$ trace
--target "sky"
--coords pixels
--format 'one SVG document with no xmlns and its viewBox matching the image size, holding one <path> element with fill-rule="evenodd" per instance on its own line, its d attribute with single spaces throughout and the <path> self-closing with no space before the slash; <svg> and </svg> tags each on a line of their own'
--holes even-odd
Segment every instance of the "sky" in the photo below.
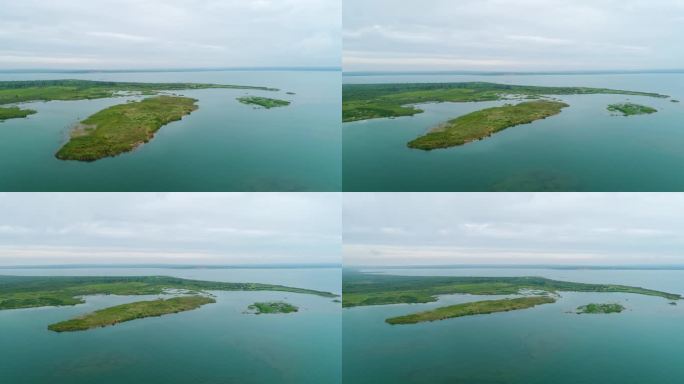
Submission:
<svg viewBox="0 0 684 384">
<path fill-rule="evenodd" d="M 325 66 L 339 67 L 341 53 L 341 0 L 65 0 L 0 0 L 0 69 L 134 69 L 222 67 Z"/>
<path fill-rule="evenodd" d="M 680 43 L 684 32 L 684 1 L 678 0 L 431 0 L 413 1 L 378 0 L 344 0 L 343 17 L 343 34 L 344 42 L 343 67 L 345 71 L 465 70 L 470 71 L 552 71 L 680 69 L 684 67 L 684 46 Z"/>
<path fill-rule="evenodd" d="M 584 265 L 684 265 L 684 194 L 634 193 L 452 193 L 356 193 L 344 195 L 343 226 L 343 256 L 345 266 L 384 265 L 507 264 Z"/>
<path fill-rule="evenodd" d="M 21 265 L 84 264 L 191 264 L 195 265 L 280 264 L 341 264 L 341 194 L 335 193 L 128 193 L 1 193 L 0 198 L 0 266 Z"/>
</svg>

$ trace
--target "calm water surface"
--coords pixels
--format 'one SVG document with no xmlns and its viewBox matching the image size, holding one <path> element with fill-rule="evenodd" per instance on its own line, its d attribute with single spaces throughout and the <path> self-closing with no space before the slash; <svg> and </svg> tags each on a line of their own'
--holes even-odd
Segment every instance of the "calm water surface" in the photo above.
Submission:
<svg viewBox="0 0 684 384">
<path fill-rule="evenodd" d="M 680 383 L 684 381 L 684 366 L 680 363 L 684 352 L 684 304 L 672 306 L 663 298 L 627 294 L 563 293 L 556 303 L 519 311 L 461 318 L 413 325 L 391 326 L 383 322 L 386 318 L 442 306 L 482 299 L 493 299 L 501 296 L 446 295 L 436 303 L 349 308 L 343 310 L 343 344 L 344 382 L 359 384 L 459 383 L 480 384 L 607 384 Z M 684 271 L 661 270 L 653 271 L 506 269 L 418 269 L 414 270 L 373 270 L 377 272 L 406 275 L 527 276 L 538 276 L 580 282 L 627 284 L 684 294 Z M 580 315 L 568 313 L 578 306 L 593 302 L 622 303 L 628 310 L 619 314 L 605 315 Z"/>
<path fill-rule="evenodd" d="M 281 292 L 214 292 L 217 302 L 192 311 L 155 318 L 141 319 L 109 327 L 80 332 L 57 334 L 46 330 L 48 324 L 113 305 L 154 298 L 158 296 L 87 296 L 85 304 L 69 307 L 0 311 L 0 383 L 25 384 L 135 383 L 166 384 L 209 383 L 213 384 L 244 383 L 340 383 L 341 369 L 341 329 L 340 306 L 329 298 Z M 273 283 L 340 293 L 340 269 L 146 269 L 0 270 L 0 274 L 27 275 L 163 275 L 219 281 Z M 248 305 L 263 300 L 285 300 L 301 308 L 299 313 L 285 315 L 253 315 L 243 314 Z"/>
<path fill-rule="evenodd" d="M 69 132 L 75 123 L 102 109 L 134 98 L 130 97 L 92 100 L 38 102 L 22 104 L 39 112 L 24 119 L 8 120 L 0 124 L 0 190 L 7 191 L 324 191 L 341 190 L 340 73 L 332 71 L 224 71 L 206 72 L 95 73 L 83 74 L 0 74 L 0 80 L 58 79 L 69 78 L 109 81 L 170 82 L 192 82 L 279 87 L 279 92 L 215 89 L 173 92 L 198 99 L 199 109 L 180 121 L 163 126 L 151 141 L 128 153 L 90 163 L 58 160 L 53 155 L 67 141 Z M 235 98 L 246 94 L 286 99 L 292 102 L 291 106 L 266 110 L 238 103 Z M 284 92 L 296 92 L 290 96 Z"/>
<path fill-rule="evenodd" d="M 680 150 L 684 145 L 684 103 L 672 103 L 667 99 L 614 95 L 558 96 L 571 106 L 558 115 L 526 125 L 510 128 L 484 140 L 458 147 L 427 152 L 406 147 L 406 143 L 445 121 L 484 108 L 501 105 L 506 102 L 419 104 L 426 112 L 410 117 L 343 123 L 343 188 L 349 191 L 684 191 L 684 151 Z M 662 93 L 684 102 L 684 74 L 634 74 L 630 75 L 522 75 L 500 76 L 438 75 L 346 76 L 345 83 L 442 82 L 484 81 L 510 84 L 552 86 L 586 86 Z M 607 105 L 628 100 L 655 107 L 658 114 L 625 117 L 612 115 L 606 109 Z"/>
</svg>

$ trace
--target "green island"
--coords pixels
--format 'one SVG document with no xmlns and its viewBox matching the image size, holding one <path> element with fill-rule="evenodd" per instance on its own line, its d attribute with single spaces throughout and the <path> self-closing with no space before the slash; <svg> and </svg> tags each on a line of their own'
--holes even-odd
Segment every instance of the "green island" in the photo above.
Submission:
<svg viewBox="0 0 684 384">
<path fill-rule="evenodd" d="M 100 111 L 80 122 L 71 133 L 70 140 L 56 153 L 56 157 L 62 160 L 94 161 L 103 158 L 118 155 L 132 150 L 150 140 L 161 127 L 171 122 L 179 120 L 197 109 L 196 99 L 173 96 L 156 96 L 137 102 L 132 102 L 116 105 Z"/>
<path fill-rule="evenodd" d="M 678 103 L 681 101 L 674 99 L 669 100 L 673 103 Z"/>
<path fill-rule="evenodd" d="M 598 304 L 593 303 L 584 305 L 577 308 L 577 314 L 602 314 L 619 313 L 625 310 L 626 308 L 619 304 L 614 303 L 606 304 Z"/>
<path fill-rule="evenodd" d="M 463 82 L 457 83 L 354 84 L 343 84 L 343 122 L 414 115 L 423 111 L 412 105 L 433 102 L 475 102 L 520 99 L 537 99 L 543 96 L 563 95 L 612 94 L 666 98 L 670 96 L 654 93 L 598 88 L 576 87 L 550 87 L 500 84 L 484 82 Z"/>
<path fill-rule="evenodd" d="M 558 114 L 569 105 L 561 102 L 544 100 L 522 102 L 515 105 L 508 104 L 500 107 L 493 107 L 470 113 L 449 121 L 433 129 L 426 134 L 411 141 L 406 145 L 410 148 L 429 150 L 459 146 L 476 140 L 480 140 L 504 129 L 522 124 L 526 124 Z"/>
<path fill-rule="evenodd" d="M 0 122 L 10 119 L 17 118 L 24 118 L 32 114 L 36 114 L 36 111 L 31 109 L 23 109 L 16 107 L 0 107 Z"/>
<path fill-rule="evenodd" d="M 508 299 L 479 301 L 442 307 L 433 310 L 385 319 L 386 322 L 393 325 L 402 324 L 413 324 L 423 322 L 435 321 L 459 317 L 510 311 L 530 308 L 539 305 L 556 302 L 553 297 L 545 296 L 531 296 L 527 297 Z"/>
<path fill-rule="evenodd" d="M 0 81 L 0 105 L 11 103 L 38 101 L 67 100 L 83 100 L 135 95 L 153 95 L 164 91 L 191 90 L 217 88 L 279 91 L 275 88 L 252 86 L 192 83 L 150 83 L 128 82 L 112 82 L 64 79 L 62 80 Z"/>
<path fill-rule="evenodd" d="M 457 294 L 484 295 L 523 295 L 527 297 L 543 297 L 544 299 L 528 300 L 536 305 L 554 302 L 556 298 L 548 297 L 562 291 L 575 292 L 627 293 L 661 297 L 670 300 L 681 300 L 682 296 L 678 294 L 630 286 L 611 284 L 592 284 L 561 281 L 538 277 L 485 277 L 463 276 L 406 276 L 362 273 L 355 270 L 345 270 L 343 277 L 343 290 L 342 303 L 344 307 L 413 303 L 425 303 L 438 301 L 438 295 Z M 465 308 L 456 308 L 455 313 L 466 313 L 468 309 L 507 308 L 509 304 L 503 302 L 484 304 L 480 302 L 469 303 Z M 425 316 L 432 317 L 453 313 L 449 310 L 441 312 L 439 308 L 429 312 L 436 312 Z"/>
<path fill-rule="evenodd" d="M 298 307 L 288 303 L 282 302 L 256 302 L 248 307 L 249 310 L 253 311 L 254 314 L 265 314 L 288 313 L 298 312 Z"/>
<path fill-rule="evenodd" d="M 206 304 L 215 303 L 214 299 L 208 297 L 197 295 L 147 301 L 143 301 L 114 306 L 100 310 L 72 319 L 48 325 L 49 330 L 57 332 L 66 332 L 79 331 L 108 326 L 137 319 L 162 316 L 162 315 L 182 312 L 196 309 Z"/>
<path fill-rule="evenodd" d="M 657 113 L 657 109 L 650 107 L 632 103 L 621 103 L 619 104 L 612 104 L 607 107 L 607 110 L 613 112 L 617 112 L 625 116 L 626 116 Z"/>
<path fill-rule="evenodd" d="M 323 297 L 334 298 L 339 296 L 332 293 L 307 289 L 278 285 L 254 283 L 237 283 L 194 280 L 163 276 L 127 276 L 123 277 L 91 276 L 66 277 L 62 276 L 0 276 L 0 310 L 53 306 L 67 306 L 85 303 L 83 296 L 92 295 L 156 295 L 168 293 L 178 293 L 195 294 L 210 291 L 277 291 L 317 295 Z"/>
<path fill-rule="evenodd" d="M 238 97 L 237 100 L 241 103 L 251 105 L 256 105 L 267 109 L 286 106 L 291 105 L 289 101 L 270 98 L 253 96 L 247 96 L 243 97 Z"/>
</svg>

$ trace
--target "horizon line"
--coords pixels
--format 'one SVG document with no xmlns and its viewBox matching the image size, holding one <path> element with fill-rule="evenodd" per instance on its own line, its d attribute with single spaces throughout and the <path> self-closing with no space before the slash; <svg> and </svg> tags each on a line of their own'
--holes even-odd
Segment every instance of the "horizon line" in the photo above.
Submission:
<svg viewBox="0 0 684 384">
<path fill-rule="evenodd" d="M 427 264 L 407 265 L 345 265 L 342 267 L 346 269 L 361 268 L 375 268 L 398 269 L 475 269 L 479 268 L 486 269 L 490 268 L 493 269 L 499 268 L 504 269 L 684 269 L 684 264 L 626 264 L 622 265 L 618 264 L 575 264 L 482 264 L 439 264 L 431 265 Z"/>
<path fill-rule="evenodd" d="M 228 71 L 341 71 L 343 67 L 337 66 L 256 66 L 252 67 L 248 66 L 241 66 L 239 67 L 199 67 L 195 68 L 191 67 L 165 68 L 131 68 L 113 69 L 75 68 L 71 69 L 65 68 L 10 68 L 0 69 L 0 73 L 129 73 L 152 72 L 195 72 Z"/>
<path fill-rule="evenodd" d="M 201 269 L 223 269 L 278 268 L 342 268 L 342 263 L 283 263 L 261 264 L 159 264 L 153 263 L 131 264 L 96 264 L 74 263 L 72 264 L 61 264 L 11 265 L 0 265 L 0 269 L 34 269 L 49 268 L 62 269 L 103 268 L 149 268 L 190 269 L 194 268 Z"/>
<path fill-rule="evenodd" d="M 580 70 L 540 70 L 536 71 L 532 70 L 499 70 L 495 71 L 473 70 L 358 70 L 348 71 L 342 70 L 342 74 L 348 76 L 387 75 L 392 75 L 411 74 L 418 75 L 441 74 L 470 75 L 487 75 L 491 76 L 506 75 L 558 75 L 562 74 L 571 75 L 594 74 L 661 74 L 684 73 L 684 68 L 672 68 L 668 69 L 610 69 L 602 70 L 598 69 Z"/>
</svg>

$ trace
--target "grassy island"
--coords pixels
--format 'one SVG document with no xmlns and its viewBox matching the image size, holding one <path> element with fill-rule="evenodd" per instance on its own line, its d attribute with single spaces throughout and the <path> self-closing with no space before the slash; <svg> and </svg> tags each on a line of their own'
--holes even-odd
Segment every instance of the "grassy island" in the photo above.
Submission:
<svg viewBox="0 0 684 384">
<path fill-rule="evenodd" d="M 248 309 L 254 311 L 253 313 L 258 314 L 265 314 L 288 313 L 298 312 L 298 307 L 288 303 L 282 302 L 258 302 L 249 306 Z"/>
<path fill-rule="evenodd" d="M 626 309 L 625 307 L 619 304 L 598 304 L 593 303 L 584 305 L 577 308 L 577 314 L 601 314 L 620 313 Z"/>
<path fill-rule="evenodd" d="M 658 112 L 655 108 L 650 107 L 632 103 L 622 103 L 620 104 L 612 104 L 607 107 L 608 111 L 621 113 L 624 116 L 638 115 L 645 114 L 650 114 Z"/>
<path fill-rule="evenodd" d="M 240 97 L 236 99 L 241 103 L 251 105 L 256 105 L 267 109 L 286 106 L 291 105 L 289 101 L 270 98 L 263 97 L 249 96 L 244 97 Z"/>
<path fill-rule="evenodd" d="M 163 276 L 128 276 L 124 277 L 84 276 L 74 277 L 52 276 L 48 277 L 14 276 L 0 276 L 0 310 L 37 307 L 74 305 L 84 303 L 83 296 L 92 295 L 156 295 L 166 293 L 172 290 L 179 290 L 186 293 L 199 293 L 207 291 L 275 291 L 317 295 L 323 297 L 334 298 L 339 296 L 331 293 L 307 289 L 268 284 L 218 282 L 186 279 Z"/>
<path fill-rule="evenodd" d="M 132 102 L 113 106 L 100 111 L 83 121 L 72 131 L 70 140 L 56 153 L 56 157 L 63 160 L 93 161 L 106 157 L 115 156 L 132 150 L 144 143 L 148 142 L 161 127 L 171 122 L 179 120 L 197 109 L 196 100 L 191 98 L 171 96 L 156 96 L 137 102 Z"/>
<path fill-rule="evenodd" d="M 66 332 L 87 330 L 89 329 L 114 325 L 120 323 L 137 319 L 161 316 L 167 314 L 177 313 L 196 309 L 206 304 L 215 303 L 214 299 L 204 296 L 194 295 L 148 301 L 143 301 L 120 305 L 115 306 L 100 310 L 69 320 L 49 325 L 47 329 L 57 332 Z"/>
<path fill-rule="evenodd" d="M 18 107 L 0 107 L 0 122 L 8 119 L 19 118 L 24 118 L 32 114 L 34 114 L 37 112 L 35 110 L 27 109 L 22 109 Z"/>
<path fill-rule="evenodd" d="M 409 116 L 423 112 L 412 105 L 416 104 L 434 102 L 469 102 L 523 99 L 536 99 L 543 96 L 560 95 L 607 94 L 645 96 L 663 98 L 670 97 L 662 94 L 602 88 L 572 87 L 550 87 L 515 85 L 500 84 L 483 82 L 465 82 L 461 83 L 416 83 L 394 84 L 343 84 L 343 121 L 347 122 L 380 118 Z"/>
<path fill-rule="evenodd" d="M 520 298 L 480 301 L 443 307 L 428 311 L 385 319 L 386 322 L 393 325 L 400 324 L 412 324 L 430 321 L 435 321 L 459 317 L 510 311 L 530 308 L 539 305 L 556 302 L 553 297 L 545 296 L 531 296 Z"/>
<path fill-rule="evenodd" d="M 192 83 L 149 83 L 127 82 L 112 82 L 66 79 L 64 80 L 42 80 L 20 81 L 0 81 L 0 105 L 4 104 L 35 101 L 68 100 L 80 100 L 106 98 L 133 94 L 148 95 L 153 95 L 163 91 L 190 90 L 215 88 L 238 89 L 275 91 L 279 89 L 256 86 L 250 86 Z"/>
<path fill-rule="evenodd" d="M 437 127 L 426 134 L 409 142 L 408 147 L 417 149 L 428 150 L 457 146 L 482 139 L 507 128 L 528 123 L 555 115 L 569 105 L 561 102 L 542 100 L 524 102 L 514 105 L 509 105 L 484 109 L 461 116 Z"/>
</svg>

